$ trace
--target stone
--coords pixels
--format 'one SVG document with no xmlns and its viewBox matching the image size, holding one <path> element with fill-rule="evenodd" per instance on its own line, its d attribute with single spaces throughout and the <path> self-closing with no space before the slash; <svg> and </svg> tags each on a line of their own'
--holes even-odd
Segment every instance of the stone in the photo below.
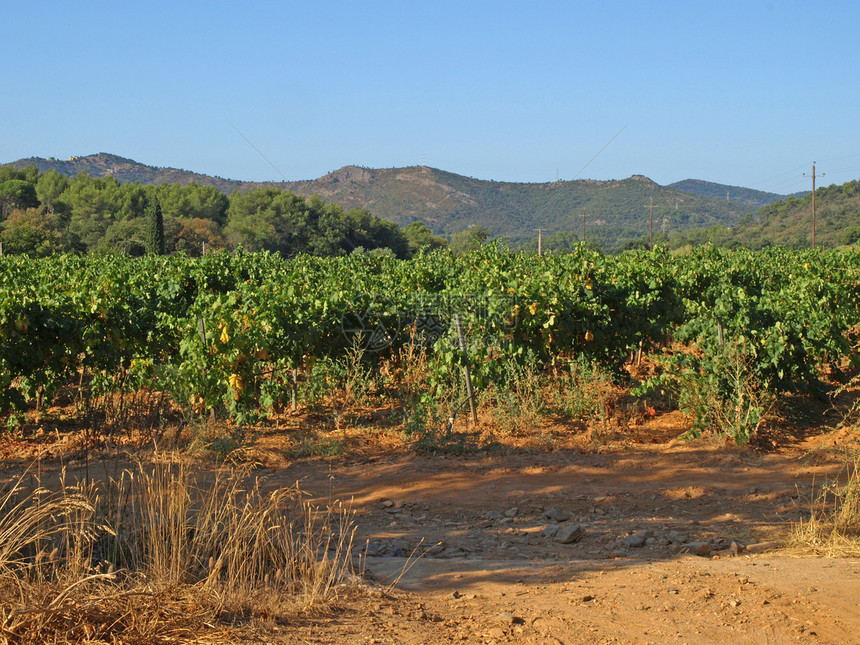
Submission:
<svg viewBox="0 0 860 645">
<path fill-rule="evenodd" d="M 557 533 L 559 528 L 559 524 L 548 524 L 542 531 L 542 535 L 545 537 L 550 538 L 554 537 Z"/>
<path fill-rule="evenodd" d="M 519 511 L 518 507 L 511 507 L 505 512 L 505 516 L 509 518 L 513 518 L 517 516 Z"/>
<path fill-rule="evenodd" d="M 710 544 L 707 542 L 698 541 L 696 542 L 691 542 L 681 545 L 681 553 L 692 553 L 701 556 L 706 556 L 710 554 Z"/>
<path fill-rule="evenodd" d="M 688 536 L 678 531 L 673 530 L 669 532 L 667 537 L 670 543 L 675 544 L 682 544 L 688 542 Z"/>
<path fill-rule="evenodd" d="M 645 546 L 647 538 L 637 534 L 633 534 L 625 537 L 621 539 L 621 544 L 626 547 L 633 548 L 641 548 Z"/>
<path fill-rule="evenodd" d="M 556 522 L 563 522 L 569 520 L 569 514 L 562 510 L 557 508 L 552 508 L 544 511 L 543 515 L 548 519 L 552 520 Z"/>
<path fill-rule="evenodd" d="M 578 542 L 585 535 L 585 531 L 580 524 L 573 524 L 559 527 L 556 533 L 555 538 L 556 541 L 563 544 L 568 544 Z"/>
<path fill-rule="evenodd" d="M 498 623 L 505 625 L 513 625 L 516 620 L 515 616 L 510 612 L 504 611 L 497 615 L 494 620 Z"/>
<path fill-rule="evenodd" d="M 775 541 L 767 541 L 765 542 L 756 543 L 748 545 L 744 548 L 744 552 L 747 553 L 753 554 L 775 549 L 779 547 L 779 543 Z"/>
<path fill-rule="evenodd" d="M 443 541 L 432 546 L 428 549 L 426 553 L 431 556 L 437 555 L 441 553 L 445 550 L 445 546 Z"/>
</svg>

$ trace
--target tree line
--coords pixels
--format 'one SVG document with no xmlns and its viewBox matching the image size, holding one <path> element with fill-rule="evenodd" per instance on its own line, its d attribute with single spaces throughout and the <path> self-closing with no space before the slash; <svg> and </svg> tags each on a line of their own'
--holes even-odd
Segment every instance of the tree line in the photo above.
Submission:
<svg viewBox="0 0 860 645">
<path fill-rule="evenodd" d="M 446 246 L 449 241 L 435 235 L 417 220 L 404 228 L 375 216 L 362 207 L 346 210 L 338 204 L 327 203 L 316 194 L 310 198 L 269 187 L 226 195 L 213 187 L 199 185 L 120 183 L 113 177 L 92 177 L 83 172 L 71 178 L 52 170 L 40 172 L 33 166 L 21 169 L 0 166 L 0 237 L 4 252 L 43 256 L 65 252 L 88 253 L 123 253 L 131 255 L 184 253 L 193 256 L 220 249 L 242 248 L 252 251 L 272 251 L 289 258 L 302 253 L 324 256 L 343 256 L 358 250 L 388 249 L 398 258 L 409 258 L 421 248 Z M 473 237 L 461 235 L 454 246 L 470 242 Z"/>
</svg>

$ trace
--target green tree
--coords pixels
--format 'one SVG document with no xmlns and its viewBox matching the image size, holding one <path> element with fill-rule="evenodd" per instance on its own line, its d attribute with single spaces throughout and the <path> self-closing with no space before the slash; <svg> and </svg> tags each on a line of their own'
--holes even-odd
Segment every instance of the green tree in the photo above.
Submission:
<svg viewBox="0 0 860 645">
<path fill-rule="evenodd" d="M 161 207 L 157 198 L 153 198 L 147 206 L 147 220 L 146 249 L 147 253 L 152 253 L 158 255 L 165 255 L 165 237 L 164 222 L 162 214 Z"/>
<path fill-rule="evenodd" d="M 120 219 L 111 224 L 100 239 L 97 246 L 91 250 L 98 253 L 125 253 L 134 257 L 142 256 L 148 251 L 146 242 L 148 222 L 147 218 Z"/>
<path fill-rule="evenodd" d="M 474 225 L 467 229 L 453 234 L 450 239 L 449 249 L 456 254 L 461 255 L 478 249 L 486 243 L 489 238 L 489 233 L 486 229 L 479 225 Z"/>
<path fill-rule="evenodd" d="M 107 230 L 116 219 L 123 208 L 123 196 L 118 183 L 114 177 L 94 178 L 82 172 L 70 181 L 68 189 L 64 192 L 63 197 L 71 209 L 70 220 L 70 229 L 84 244 L 87 249 L 94 249 L 98 247 Z"/>
<path fill-rule="evenodd" d="M 43 207 L 48 213 L 61 212 L 65 213 L 69 210 L 67 204 L 62 200 L 62 196 L 69 186 L 68 178 L 54 170 L 48 170 L 40 175 L 35 186 L 37 198 Z"/>
<path fill-rule="evenodd" d="M 22 210 L 36 207 L 39 203 L 37 197 L 35 185 L 31 182 L 19 179 L 10 179 L 0 184 L 0 215 L 5 218 L 14 210 L 20 209 Z"/>
<path fill-rule="evenodd" d="M 24 210 L 14 210 L 0 226 L 0 239 L 2 239 L 4 253 L 18 253 L 41 257 L 50 255 L 54 253 L 78 251 L 82 248 L 69 233 L 61 215 L 54 213 L 43 213 L 38 207 Z"/>
<path fill-rule="evenodd" d="M 419 221 L 415 221 L 406 226 L 405 233 L 410 255 L 413 255 L 421 249 L 431 250 L 437 248 L 441 248 L 447 245 L 447 241 L 444 238 L 433 235 L 429 228 Z"/>
</svg>

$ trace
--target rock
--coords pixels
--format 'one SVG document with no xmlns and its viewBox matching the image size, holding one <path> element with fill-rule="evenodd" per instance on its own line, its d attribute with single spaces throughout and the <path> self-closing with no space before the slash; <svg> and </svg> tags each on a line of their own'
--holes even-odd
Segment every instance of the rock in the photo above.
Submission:
<svg viewBox="0 0 860 645">
<path fill-rule="evenodd" d="M 674 530 L 669 532 L 667 537 L 670 543 L 675 544 L 683 544 L 689 541 L 687 535 Z"/>
<path fill-rule="evenodd" d="M 550 538 L 554 537 L 557 533 L 559 528 L 559 524 L 549 524 L 543 529 L 542 534 L 545 537 Z"/>
<path fill-rule="evenodd" d="M 441 553 L 445 550 L 445 546 L 443 542 L 439 542 L 428 549 L 426 553 L 431 556 L 437 555 Z"/>
<path fill-rule="evenodd" d="M 646 542 L 646 538 L 640 535 L 634 534 L 622 538 L 621 543 L 623 546 L 631 548 L 641 548 L 645 546 Z"/>
<path fill-rule="evenodd" d="M 681 553 L 692 553 L 701 556 L 706 556 L 710 554 L 710 544 L 706 542 L 697 541 L 699 542 L 691 542 L 681 545 Z"/>
<path fill-rule="evenodd" d="M 499 511 L 491 510 L 489 511 L 488 511 L 484 514 L 487 519 L 492 520 L 497 520 L 502 518 L 502 514 Z"/>
<path fill-rule="evenodd" d="M 505 516 L 509 518 L 513 518 L 517 516 L 518 512 L 518 507 L 511 507 L 505 512 Z"/>
<path fill-rule="evenodd" d="M 585 531 L 580 524 L 571 524 L 573 525 L 560 526 L 557 531 L 555 537 L 556 541 L 563 544 L 568 544 L 578 542 L 585 535 Z"/>
<path fill-rule="evenodd" d="M 515 616 L 510 612 L 504 611 L 499 614 L 494 618 L 495 622 L 505 625 L 513 625 L 516 620 Z"/>
<path fill-rule="evenodd" d="M 459 558 L 464 557 L 467 555 L 464 549 L 458 547 L 450 550 L 446 550 L 438 554 L 436 557 L 443 559 Z"/>
<path fill-rule="evenodd" d="M 381 507 L 384 509 L 390 508 L 394 506 L 394 502 L 390 500 L 386 500 L 381 503 Z"/>
<path fill-rule="evenodd" d="M 368 543 L 364 548 L 360 549 L 359 553 L 368 557 L 377 557 L 380 553 L 380 547 L 376 544 L 372 543 Z"/>
<path fill-rule="evenodd" d="M 740 549 L 740 547 L 737 542 L 733 540 L 730 545 L 729 550 L 731 554 L 733 557 L 737 557 L 739 553 Z"/>
<path fill-rule="evenodd" d="M 557 508 L 552 508 L 544 511 L 543 515 L 548 519 L 552 520 L 556 522 L 563 522 L 569 520 L 569 514 L 562 510 Z"/>
<path fill-rule="evenodd" d="M 778 542 L 774 541 L 768 541 L 764 542 L 756 543 L 748 545 L 744 548 L 744 552 L 753 554 L 775 549 L 780 546 Z"/>
</svg>

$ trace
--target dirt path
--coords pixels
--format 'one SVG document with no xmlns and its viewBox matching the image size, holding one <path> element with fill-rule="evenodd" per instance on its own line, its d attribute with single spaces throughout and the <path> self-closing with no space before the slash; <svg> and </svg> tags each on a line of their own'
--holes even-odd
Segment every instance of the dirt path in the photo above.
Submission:
<svg viewBox="0 0 860 645">
<path fill-rule="evenodd" d="M 292 626 L 286 641 L 322 643 L 665 643 L 860 643 L 860 560 L 799 558 L 778 550 L 750 553 L 744 547 L 786 537 L 791 521 L 807 516 L 813 487 L 835 472 L 836 465 L 805 458 L 799 450 L 762 455 L 699 442 L 674 446 L 624 448 L 600 454 L 563 452 L 466 458 L 420 457 L 405 453 L 339 463 L 305 462 L 269 473 L 272 484 L 293 484 L 296 480 L 319 501 L 352 499 L 358 530 L 355 551 L 360 570 L 381 584 L 369 597 L 328 618 Z"/>
</svg>

